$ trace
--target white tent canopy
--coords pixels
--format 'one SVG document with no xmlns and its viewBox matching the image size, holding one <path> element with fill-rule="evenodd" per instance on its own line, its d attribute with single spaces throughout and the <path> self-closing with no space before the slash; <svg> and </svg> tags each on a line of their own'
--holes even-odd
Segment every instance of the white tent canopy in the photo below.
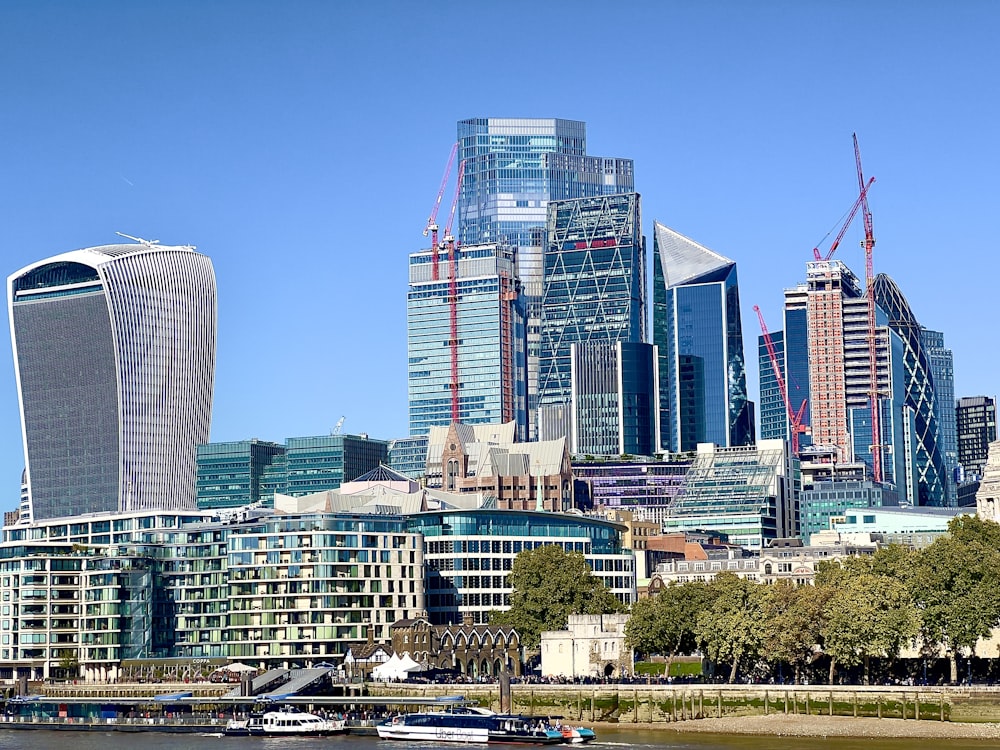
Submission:
<svg viewBox="0 0 1000 750">
<path fill-rule="evenodd" d="M 214 671 L 219 672 L 233 672 L 237 673 L 246 672 L 258 672 L 257 668 L 241 663 L 233 663 L 221 667 Z"/>
<path fill-rule="evenodd" d="M 426 670 L 424 666 L 416 662 L 407 652 L 401 657 L 396 653 L 386 662 L 375 667 L 372 671 L 372 677 L 378 680 L 387 681 L 397 679 L 405 679 L 409 674 Z"/>
</svg>

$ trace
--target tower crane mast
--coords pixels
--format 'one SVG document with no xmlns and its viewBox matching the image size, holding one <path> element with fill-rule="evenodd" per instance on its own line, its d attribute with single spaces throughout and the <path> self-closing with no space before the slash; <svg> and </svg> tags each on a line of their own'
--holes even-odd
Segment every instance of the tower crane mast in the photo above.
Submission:
<svg viewBox="0 0 1000 750">
<path fill-rule="evenodd" d="M 845 234 L 862 204 L 866 204 L 867 191 L 875 181 L 875 177 L 871 177 L 866 185 L 862 186 L 861 194 L 855 201 L 842 227 L 825 256 L 822 256 L 818 246 L 813 249 L 814 258 L 816 261 L 825 260 L 830 260 L 836 251 Z"/>
<path fill-rule="evenodd" d="M 798 457 L 800 444 L 799 435 L 807 429 L 802 423 L 807 400 L 803 401 L 797 412 L 793 410 L 789 397 L 785 380 L 783 376 L 773 340 L 768 330 L 759 306 L 754 304 L 753 308 L 757 315 L 767 351 L 786 410 L 788 419 L 792 454 Z"/>
<path fill-rule="evenodd" d="M 437 216 L 448 180 L 450 176 L 458 148 L 457 141 L 452 146 L 447 164 L 438 192 L 423 233 L 424 236 L 431 235 L 432 258 L 432 279 L 437 281 L 439 277 L 438 258 L 438 231 Z"/>
<path fill-rule="evenodd" d="M 868 327 L 867 336 L 869 352 L 869 392 L 871 432 L 872 433 L 871 452 L 873 463 L 873 481 L 882 482 L 882 436 L 880 422 L 875 303 L 874 292 L 873 249 L 875 245 L 872 216 L 868 204 L 857 134 L 853 133 L 853 138 L 857 175 L 859 184 L 861 208 L 865 237 L 863 243 L 866 267 L 866 290 Z"/>
<path fill-rule="evenodd" d="M 450 325 L 450 335 L 449 342 L 451 365 L 451 376 L 449 387 L 451 394 L 451 416 L 452 422 L 459 422 L 460 416 L 459 389 L 460 391 L 458 352 L 458 313 L 457 309 L 458 299 L 458 261 L 456 251 L 456 242 L 452 232 L 452 227 L 464 175 L 465 164 L 464 160 L 459 162 L 459 166 L 454 195 L 441 249 L 447 248 L 449 269 L 449 290 L 448 294 Z"/>
</svg>

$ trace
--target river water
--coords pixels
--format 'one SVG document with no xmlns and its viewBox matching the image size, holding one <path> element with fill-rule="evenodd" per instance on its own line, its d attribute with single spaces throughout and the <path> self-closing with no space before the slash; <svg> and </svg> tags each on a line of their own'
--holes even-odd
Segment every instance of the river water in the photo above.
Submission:
<svg viewBox="0 0 1000 750">
<path fill-rule="evenodd" d="M 427 742 L 390 742 L 371 737 L 350 737 L 280 739 L 258 738 L 226 738 L 222 736 L 154 733 L 78 732 L 39 730 L 0 730 L 0 750 L 454 750 L 473 746 L 438 744 Z M 587 746 L 595 750 L 782 750 L 913 750 L 914 742 L 921 742 L 934 750 L 984 750 L 993 744 L 980 740 L 947 740 L 811 738 L 708 735 L 704 734 L 678 734 L 670 730 L 612 729 L 601 727 L 596 741 Z"/>
</svg>

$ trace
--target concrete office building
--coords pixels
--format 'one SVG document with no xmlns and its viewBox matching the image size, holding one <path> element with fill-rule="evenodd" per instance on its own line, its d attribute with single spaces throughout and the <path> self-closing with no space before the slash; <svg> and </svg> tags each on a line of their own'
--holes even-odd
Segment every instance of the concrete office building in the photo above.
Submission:
<svg viewBox="0 0 1000 750">
<path fill-rule="evenodd" d="M 142 242 L 131 245 L 113 245 L 77 250 L 35 262 L 8 277 L 8 306 L 32 519 L 37 520 L 95 512 L 123 512 L 147 509 L 191 509 L 195 507 L 196 445 L 208 442 L 213 392 L 216 339 L 216 286 L 211 261 L 190 247 L 172 247 Z"/>
</svg>

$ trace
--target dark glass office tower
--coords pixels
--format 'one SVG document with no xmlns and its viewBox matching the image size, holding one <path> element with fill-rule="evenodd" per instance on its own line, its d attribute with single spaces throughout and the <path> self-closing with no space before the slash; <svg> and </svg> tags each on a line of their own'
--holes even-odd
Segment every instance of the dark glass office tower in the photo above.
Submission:
<svg viewBox="0 0 1000 750">
<path fill-rule="evenodd" d="M 571 422 L 571 450 L 577 454 L 606 455 L 653 455 L 658 447 L 656 360 L 656 348 L 648 344 L 631 342 L 592 341 L 587 343 L 573 344 L 571 348 L 572 379 Z"/>
<path fill-rule="evenodd" d="M 726 447 L 754 444 L 753 408 L 747 398 L 736 263 L 657 222 L 654 226 L 654 344 L 659 347 L 659 359 L 661 440 L 664 449 L 675 452 L 695 450 L 702 441 Z"/>
<path fill-rule="evenodd" d="M 996 399 L 988 396 L 961 397 L 956 404 L 956 414 L 958 458 L 967 480 L 983 476 L 988 454 L 989 444 L 997 439 L 997 424 Z"/>
</svg>

